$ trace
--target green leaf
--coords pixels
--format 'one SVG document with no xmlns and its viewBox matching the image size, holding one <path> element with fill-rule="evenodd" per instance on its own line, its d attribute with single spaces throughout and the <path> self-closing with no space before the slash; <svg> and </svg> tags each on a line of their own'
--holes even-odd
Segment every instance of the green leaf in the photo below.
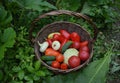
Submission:
<svg viewBox="0 0 120 83">
<path fill-rule="evenodd" d="M 59 82 L 60 80 L 60 83 L 105 83 L 106 79 L 106 73 L 108 72 L 109 68 L 109 64 L 111 60 L 111 52 L 112 54 L 111 50 L 106 53 L 104 58 L 102 58 L 99 60 L 94 61 L 91 63 L 86 67 L 82 70 L 76 71 L 77 72 L 72 72 L 68 74 L 62 75 L 57 75 L 51 78 L 49 78 L 42 83 L 56 83 L 56 81 Z"/>
<path fill-rule="evenodd" d="M 28 66 L 27 69 L 29 72 L 33 73 L 35 70 L 32 66 Z"/>
<path fill-rule="evenodd" d="M 24 77 L 24 71 L 19 71 L 18 74 L 19 79 L 22 80 Z"/>
<path fill-rule="evenodd" d="M 90 14 L 91 12 L 90 13 L 91 7 L 92 6 L 89 6 L 87 2 L 85 2 L 81 11 L 81 13 L 86 14 Z"/>
<path fill-rule="evenodd" d="M 0 6 L 0 25 L 5 25 L 11 22 L 12 20 L 12 16 L 10 12 L 6 11 L 3 7 L 4 6 Z"/>
<path fill-rule="evenodd" d="M 33 78 L 35 81 L 40 80 L 40 76 L 38 76 L 34 75 Z"/>
<path fill-rule="evenodd" d="M 32 77 L 28 75 L 24 77 L 25 80 L 30 81 L 32 80 Z"/>
<path fill-rule="evenodd" d="M 39 70 L 40 66 L 41 66 L 41 62 L 39 60 L 35 62 L 35 70 Z"/>
<path fill-rule="evenodd" d="M 79 82 L 90 83 L 105 83 L 106 79 L 106 74 L 109 69 L 109 64 L 111 60 L 110 57 L 110 55 L 105 56 L 104 58 L 97 61 L 92 62 L 90 65 L 91 66 L 86 67 L 88 68 L 86 69 L 77 77 L 76 82 L 81 81 Z M 78 80 L 81 78 L 83 80 Z"/>
<path fill-rule="evenodd" d="M 1 44 L 0 49 L 0 62 L 4 57 L 4 53 L 6 50 L 5 46 L 2 46 Z"/>
<path fill-rule="evenodd" d="M 25 8 L 28 9 L 36 10 L 40 12 L 47 9 L 46 8 L 46 7 L 52 9 L 56 9 L 56 7 L 49 3 L 45 1 L 44 2 L 41 0 L 16 0 L 16 1 L 20 6 Z"/>
<path fill-rule="evenodd" d="M 11 69 L 13 70 L 11 71 L 18 72 L 21 70 L 20 66 L 15 66 Z"/>
<path fill-rule="evenodd" d="M 29 80 L 31 81 L 25 82 L 28 83 L 34 83 L 33 80 Z"/>
<path fill-rule="evenodd" d="M 44 7 L 48 7 L 52 9 L 58 9 L 56 7 L 49 3 L 45 1 L 43 2 L 41 2 L 40 5 Z"/>
<path fill-rule="evenodd" d="M 38 70 L 35 74 L 38 76 L 45 76 L 46 75 L 44 71 L 39 70 L 39 72 Z"/>
<path fill-rule="evenodd" d="M 7 49 L 8 48 L 12 47 L 14 45 L 15 41 L 16 34 L 13 28 L 7 28 L 6 30 L 5 28 L 3 35 L 1 32 L 0 35 L 1 33 L 0 39 L 1 37 L 1 41 L 0 46 L 1 44 L 0 49 L 0 59 L 1 61 L 4 57 L 4 54 Z"/>
<path fill-rule="evenodd" d="M 62 9 L 75 11 L 79 9 L 81 5 L 81 0 L 70 0 L 72 1 L 66 0 L 58 0 L 60 1 L 56 3 L 56 7 L 57 5 L 59 9 Z"/>
<path fill-rule="evenodd" d="M 16 36 L 16 34 L 13 28 L 7 28 L 6 30 L 5 28 L 2 38 L 2 42 L 4 42 L 6 47 L 12 47 L 15 42 L 15 40 L 14 40 Z"/>
</svg>

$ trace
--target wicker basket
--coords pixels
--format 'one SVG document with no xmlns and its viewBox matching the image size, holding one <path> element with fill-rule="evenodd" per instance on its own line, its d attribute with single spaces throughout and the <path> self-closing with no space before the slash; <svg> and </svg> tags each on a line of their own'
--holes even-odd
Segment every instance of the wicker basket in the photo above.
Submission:
<svg viewBox="0 0 120 83">
<path fill-rule="evenodd" d="M 89 63 L 90 59 L 92 58 L 93 52 L 93 43 L 96 39 L 98 31 L 96 26 L 92 21 L 91 19 L 90 19 L 86 16 L 79 13 L 74 12 L 65 10 L 57 10 L 59 11 L 54 11 L 41 15 L 32 22 L 32 25 L 29 32 L 30 39 L 34 44 L 35 53 L 38 60 L 39 59 L 42 63 L 42 64 L 46 66 L 49 69 L 55 72 L 60 73 L 67 73 L 73 71 L 75 71 L 79 69 Z M 39 52 L 39 46 L 37 42 L 38 41 L 43 42 L 46 40 L 43 38 L 47 38 L 48 34 L 52 33 L 53 32 L 59 31 L 60 29 L 64 29 L 71 33 L 72 32 L 77 32 L 81 37 L 81 41 L 87 40 L 89 41 L 88 46 L 90 50 L 90 58 L 82 64 L 79 66 L 71 69 L 65 70 L 57 69 L 52 67 L 48 65 L 43 61 L 42 62 L 41 57 L 42 53 Z M 34 37 L 33 39 L 32 32 L 35 26 L 35 23 L 39 21 L 41 19 L 47 17 L 45 16 L 61 15 L 61 14 L 65 14 L 68 15 L 73 16 L 84 19 L 93 26 L 94 32 L 94 36 L 92 39 L 88 32 L 79 25 L 78 24 L 62 21 L 64 22 L 55 22 L 51 24 L 49 24 L 43 27 L 38 33 L 35 39 Z"/>
</svg>

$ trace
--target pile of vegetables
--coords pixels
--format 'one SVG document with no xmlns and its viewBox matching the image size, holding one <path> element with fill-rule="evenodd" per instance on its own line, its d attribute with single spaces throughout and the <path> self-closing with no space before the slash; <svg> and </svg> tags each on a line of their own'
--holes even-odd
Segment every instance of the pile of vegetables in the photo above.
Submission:
<svg viewBox="0 0 120 83">
<path fill-rule="evenodd" d="M 61 70 L 66 70 L 72 68 L 74 68 L 80 65 L 86 61 L 89 57 L 90 55 L 89 51 L 88 42 L 87 40 L 83 41 L 81 41 L 81 37 L 78 33 L 74 32 L 70 33 L 66 30 L 63 29 L 58 32 L 50 33 L 47 38 L 46 41 L 41 44 L 40 44 L 38 40 L 38 43 L 40 47 L 39 51 L 44 54 L 43 56 L 42 54 L 41 59 L 46 62 L 45 63 L 54 68 L 63 69 Z"/>
</svg>

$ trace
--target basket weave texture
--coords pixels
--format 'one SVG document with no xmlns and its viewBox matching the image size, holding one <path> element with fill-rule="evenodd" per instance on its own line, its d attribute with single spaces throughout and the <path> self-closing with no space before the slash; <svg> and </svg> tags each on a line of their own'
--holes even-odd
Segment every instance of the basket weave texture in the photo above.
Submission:
<svg viewBox="0 0 120 83">
<path fill-rule="evenodd" d="M 98 31 L 96 25 L 86 16 L 79 13 L 77 13 L 65 10 L 57 10 L 59 11 L 54 11 L 41 15 L 32 22 L 32 25 L 30 29 L 30 39 L 34 44 L 35 54 L 38 60 L 40 60 L 45 67 L 46 65 L 46 67 L 54 72 L 59 73 L 67 73 L 73 71 L 75 71 L 79 69 L 88 64 L 93 55 L 93 43 L 96 39 Z M 90 58 L 82 64 L 80 66 L 73 68 L 65 70 L 57 69 L 52 67 L 48 65 L 43 61 L 41 59 L 41 55 L 42 57 L 43 53 L 40 53 L 39 48 L 39 46 L 37 42 L 38 40 L 41 43 L 45 41 L 45 37 L 46 39 L 47 37 L 50 33 L 57 32 L 58 32 L 62 29 L 64 29 L 68 31 L 69 33 L 76 32 L 81 36 L 81 41 L 85 41 L 85 40 L 89 41 L 88 46 L 90 50 Z M 40 19 L 45 17 L 48 16 L 59 15 L 61 14 L 66 14 L 72 16 L 74 16 L 85 19 L 89 23 L 93 26 L 94 32 L 94 36 L 92 39 L 91 37 L 87 31 L 79 25 L 74 23 L 64 21 L 60 22 L 55 22 L 47 25 L 42 28 L 38 33 L 35 39 L 33 39 L 32 32 L 35 26 L 35 23 L 39 21 Z"/>
</svg>

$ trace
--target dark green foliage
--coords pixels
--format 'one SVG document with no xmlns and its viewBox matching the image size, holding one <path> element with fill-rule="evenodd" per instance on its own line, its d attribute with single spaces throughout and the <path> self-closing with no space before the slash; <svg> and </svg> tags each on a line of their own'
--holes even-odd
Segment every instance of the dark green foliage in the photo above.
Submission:
<svg viewBox="0 0 120 83">
<path fill-rule="evenodd" d="M 119 64 L 120 58 L 120 54 L 118 50 L 120 46 L 119 47 L 119 43 L 112 39 L 109 42 L 106 32 L 104 34 L 104 30 L 108 29 L 110 33 L 112 28 L 116 28 L 112 25 L 117 21 L 118 21 L 120 15 L 115 11 L 120 9 L 120 4 L 119 6 L 120 1 L 116 0 L 64 0 L 1 0 L 0 3 L 0 82 L 3 83 L 40 83 L 44 82 L 51 83 L 56 83 L 56 81 L 60 83 L 77 83 L 81 82 L 86 83 L 96 83 L 96 80 L 101 80 L 98 82 L 103 83 L 108 79 L 115 78 L 111 76 L 119 76 L 116 78 L 120 77 L 118 74 L 120 70 L 120 66 Z M 61 75 L 57 75 L 48 70 L 46 67 L 41 64 L 41 62 L 36 59 L 32 45 L 29 40 L 29 33 L 30 25 L 31 21 L 40 15 L 46 12 L 53 10 L 57 10 L 58 9 L 62 9 L 69 10 L 85 14 L 92 18 L 92 19 L 96 24 L 100 31 L 98 35 L 97 41 L 95 43 L 94 50 L 94 54 L 93 58 L 88 66 L 76 72 L 71 73 L 64 75 L 66 76 Z M 78 18 L 65 15 L 61 15 L 59 16 L 53 16 L 43 19 L 38 22 L 36 27 L 33 33 L 34 37 L 35 35 L 44 25 L 57 21 L 68 21 L 72 22 L 77 23 L 86 28 L 89 33 L 93 36 L 93 29 L 88 24 L 88 23 L 83 20 Z M 114 47 L 112 51 L 107 49 L 111 47 L 111 41 L 116 47 L 117 48 Z M 111 60 L 111 64 L 109 68 L 110 59 Z M 110 76 L 108 77 L 105 76 L 110 74 Z M 107 74 L 109 69 L 109 74 Z M 112 56 L 112 60 L 111 58 L 111 54 Z"/>
</svg>

